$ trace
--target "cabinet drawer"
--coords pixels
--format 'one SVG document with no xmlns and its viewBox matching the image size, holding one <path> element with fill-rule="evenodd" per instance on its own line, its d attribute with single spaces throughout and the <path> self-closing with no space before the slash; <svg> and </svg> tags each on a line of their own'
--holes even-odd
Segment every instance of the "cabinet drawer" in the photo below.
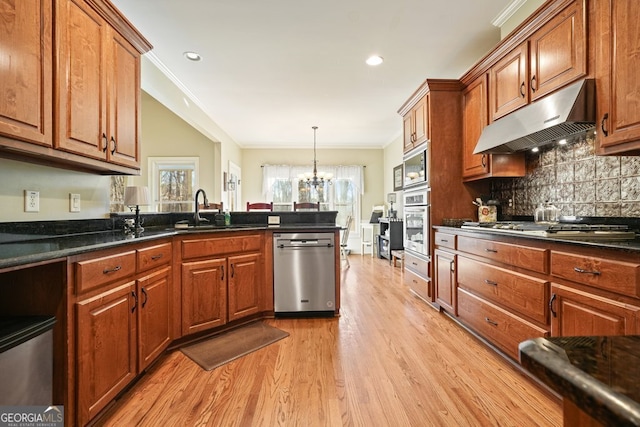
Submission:
<svg viewBox="0 0 640 427">
<path fill-rule="evenodd" d="M 547 303 L 549 296 L 549 282 L 469 259 L 459 255 L 458 260 L 458 285 L 490 301 L 495 302 L 543 324 L 547 324 Z"/>
<path fill-rule="evenodd" d="M 556 277 L 567 279 L 575 282 L 633 297 L 640 297 L 640 264 L 596 257 L 591 257 L 555 251 L 551 251 L 551 274 Z"/>
<path fill-rule="evenodd" d="M 77 293 L 81 293 L 120 279 L 132 276 L 135 274 L 136 259 L 134 250 L 125 253 L 93 259 L 85 261 L 80 261 L 76 263 L 76 281 Z"/>
<path fill-rule="evenodd" d="M 432 301 L 430 289 L 429 290 L 430 281 L 418 275 L 407 269 L 404 270 L 403 278 L 404 284 L 410 288 L 414 292 L 423 299 L 428 302 Z"/>
<path fill-rule="evenodd" d="M 429 261 L 417 257 L 406 251 L 404 253 L 404 264 L 405 270 L 409 270 L 425 279 L 430 277 L 429 268 Z"/>
<path fill-rule="evenodd" d="M 436 230 L 435 235 L 435 245 L 446 248 L 455 249 L 456 247 L 456 235 L 445 233 Z"/>
<path fill-rule="evenodd" d="M 144 271 L 163 265 L 171 263 L 172 253 L 172 247 L 171 243 L 166 243 L 137 250 L 137 271 L 140 272 Z"/>
<path fill-rule="evenodd" d="M 486 240 L 462 236 L 458 236 L 457 244 L 458 250 L 510 265 L 542 273 L 548 273 L 548 250 Z"/>
<path fill-rule="evenodd" d="M 514 359 L 519 360 L 518 347 L 519 343 L 528 339 L 536 337 L 544 337 L 549 335 L 548 330 L 540 328 L 513 314 L 494 305 L 489 302 L 471 294 L 462 289 L 458 288 L 458 316 L 462 321 Z"/>
<path fill-rule="evenodd" d="M 196 258 L 214 255 L 219 255 L 229 253 L 252 251 L 260 251 L 262 244 L 262 235 L 252 235 L 249 236 L 218 237 L 214 238 L 191 240 L 185 240 L 181 242 L 182 246 L 182 259 Z"/>
</svg>

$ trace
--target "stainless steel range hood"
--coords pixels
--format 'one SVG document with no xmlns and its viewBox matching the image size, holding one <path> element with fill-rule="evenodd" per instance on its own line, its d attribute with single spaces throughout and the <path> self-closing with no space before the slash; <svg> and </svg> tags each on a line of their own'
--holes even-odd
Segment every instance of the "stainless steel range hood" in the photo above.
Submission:
<svg viewBox="0 0 640 427">
<path fill-rule="evenodd" d="M 545 145 L 564 138 L 586 132 L 595 127 L 595 83 L 593 79 L 584 79 L 530 104 L 497 120 L 489 126 L 485 127 L 474 150 L 474 154 L 483 153 L 511 153 Z"/>
</svg>

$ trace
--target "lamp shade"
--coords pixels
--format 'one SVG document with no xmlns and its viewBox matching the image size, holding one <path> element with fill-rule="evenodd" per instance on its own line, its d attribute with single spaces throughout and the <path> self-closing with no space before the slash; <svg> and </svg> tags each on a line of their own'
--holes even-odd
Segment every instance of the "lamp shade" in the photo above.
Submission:
<svg viewBox="0 0 640 427">
<path fill-rule="evenodd" d="M 387 198 L 389 203 L 395 203 L 396 201 L 396 193 L 388 193 Z"/>
<path fill-rule="evenodd" d="M 143 205 L 150 205 L 150 195 L 148 187 L 144 186 L 128 186 L 125 188 L 124 199 L 124 203 L 126 206 Z"/>
</svg>

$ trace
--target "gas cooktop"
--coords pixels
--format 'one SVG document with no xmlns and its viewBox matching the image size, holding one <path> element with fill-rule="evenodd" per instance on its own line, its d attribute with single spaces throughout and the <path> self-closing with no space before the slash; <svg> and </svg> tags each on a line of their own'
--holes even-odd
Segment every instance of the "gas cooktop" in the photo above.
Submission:
<svg viewBox="0 0 640 427">
<path fill-rule="evenodd" d="M 635 239 L 636 233 L 626 225 L 596 224 L 570 223 L 539 223 L 523 221 L 521 222 L 517 221 L 511 222 L 505 222 L 487 223 L 469 222 L 463 223 L 462 228 L 469 229 L 482 229 L 511 234 L 529 235 L 562 239 L 575 239 L 590 240 L 594 239 L 607 240 L 628 240 Z"/>
</svg>

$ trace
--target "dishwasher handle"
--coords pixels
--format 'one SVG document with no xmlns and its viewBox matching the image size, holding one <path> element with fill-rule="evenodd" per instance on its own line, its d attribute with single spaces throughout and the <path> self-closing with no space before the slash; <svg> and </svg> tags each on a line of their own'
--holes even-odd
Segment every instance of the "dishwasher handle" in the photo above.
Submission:
<svg viewBox="0 0 640 427">
<path fill-rule="evenodd" d="M 323 244 L 304 245 L 286 244 L 282 244 L 282 243 L 277 245 L 277 248 L 282 249 L 295 249 L 316 248 L 322 248 L 326 247 L 331 248 L 335 246 L 335 245 L 331 243 Z"/>
</svg>

